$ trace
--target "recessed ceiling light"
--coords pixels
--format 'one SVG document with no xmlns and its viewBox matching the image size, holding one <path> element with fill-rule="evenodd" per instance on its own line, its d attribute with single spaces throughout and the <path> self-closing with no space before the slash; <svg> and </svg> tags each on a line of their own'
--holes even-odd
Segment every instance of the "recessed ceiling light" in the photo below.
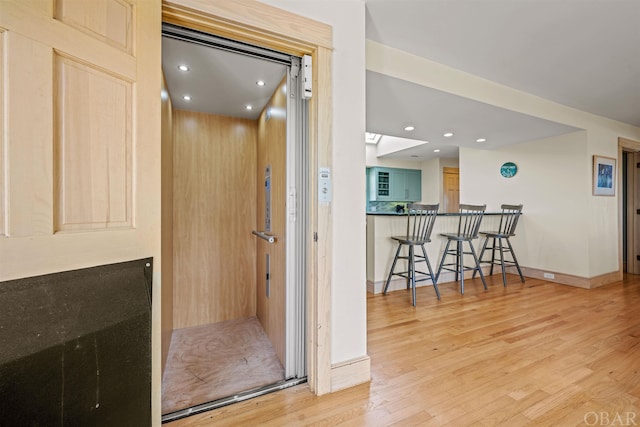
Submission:
<svg viewBox="0 0 640 427">
<path fill-rule="evenodd" d="M 454 134 L 451 132 L 446 132 L 448 133 L 444 133 L 443 136 L 449 138 L 447 137 L 452 137 Z"/>
<path fill-rule="evenodd" d="M 190 101 L 192 99 L 190 95 L 184 95 L 183 98 L 186 101 Z"/>
<path fill-rule="evenodd" d="M 185 72 L 190 70 L 190 68 L 186 65 L 182 64 L 178 66 L 178 69 Z"/>
<path fill-rule="evenodd" d="M 403 129 L 406 131 L 411 131 L 415 130 L 415 127 L 413 126 L 407 126 Z"/>
<path fill-rule="evenodd" d="M 437 153 L 441 151 L 440 149 L 434 149 L 434 152 Z"/>
<path fill-rule="evenodd" d="M 486 142 L 486 138 L 479 138 L 475 141 L 478 142 Z"/>
<path fill-rule="evenodd" d="M 252 110 L 252 106 L 250 105 L 246 105 L 245 108 L 247 110 Z"/>
<path fill-rule="evenodd" d="M 266 83 L 264 81 L 260 80 L 259 80 L 255 83 L 259 86 L 265 86 Z"/>
</svg>

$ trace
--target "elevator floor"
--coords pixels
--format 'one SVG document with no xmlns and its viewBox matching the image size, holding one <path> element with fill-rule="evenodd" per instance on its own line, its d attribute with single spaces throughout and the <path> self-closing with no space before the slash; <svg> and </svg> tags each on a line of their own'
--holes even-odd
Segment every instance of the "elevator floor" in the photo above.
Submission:
<svg viewBox="0 0 640 427">
<path fill-rule="evenodd" d="M 274 383 L 284 379 L 284 370 L 271 344 L 256 316 L 176 330 L 173 332 L 162 386 L 162 413 L 166 414 L 215 400 L 231 396 L 240 392 Z"/>
</svg>

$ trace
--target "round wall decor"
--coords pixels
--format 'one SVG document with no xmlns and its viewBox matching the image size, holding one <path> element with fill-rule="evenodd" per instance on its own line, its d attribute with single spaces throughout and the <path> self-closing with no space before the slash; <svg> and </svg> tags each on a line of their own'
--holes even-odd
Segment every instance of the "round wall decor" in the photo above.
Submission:
<svg viewBox="0 0 640 427">
<path fill-rule="evenodd" d="M 518 169 L 516 164 L 512 162 L 505 162 L 500 168 L 500 173 L 503 177 L 508 178 L 510 178 L 516 175 Z"/>
</svg>

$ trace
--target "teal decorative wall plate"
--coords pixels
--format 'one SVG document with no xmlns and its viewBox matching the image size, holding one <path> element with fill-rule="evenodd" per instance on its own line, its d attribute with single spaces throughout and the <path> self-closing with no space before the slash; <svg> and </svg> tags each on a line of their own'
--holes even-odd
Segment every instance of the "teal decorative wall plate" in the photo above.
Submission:
<svg viewBox="0 0 640 427">
<path fill-rule="evenodd" d="M 518 169 L 516 164 L 512 162 L 505 162 L 500 168 L 500 172 L 502 176 L 506 178 L 510 178 L 516 175 Z"/>
</svg>

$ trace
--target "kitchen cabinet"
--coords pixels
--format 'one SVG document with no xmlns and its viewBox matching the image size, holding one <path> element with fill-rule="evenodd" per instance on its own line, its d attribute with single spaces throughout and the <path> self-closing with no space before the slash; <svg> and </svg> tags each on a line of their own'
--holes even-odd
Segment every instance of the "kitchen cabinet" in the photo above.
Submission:
<svg viewBox="0 0 640 427">
<path fill-rule="evenodd" d="M 384 201 L 413 202 L 421 200 L 421 170 L 377 167 L 368 168 L 368 177 L 369 201 Z"/>
</svg>

